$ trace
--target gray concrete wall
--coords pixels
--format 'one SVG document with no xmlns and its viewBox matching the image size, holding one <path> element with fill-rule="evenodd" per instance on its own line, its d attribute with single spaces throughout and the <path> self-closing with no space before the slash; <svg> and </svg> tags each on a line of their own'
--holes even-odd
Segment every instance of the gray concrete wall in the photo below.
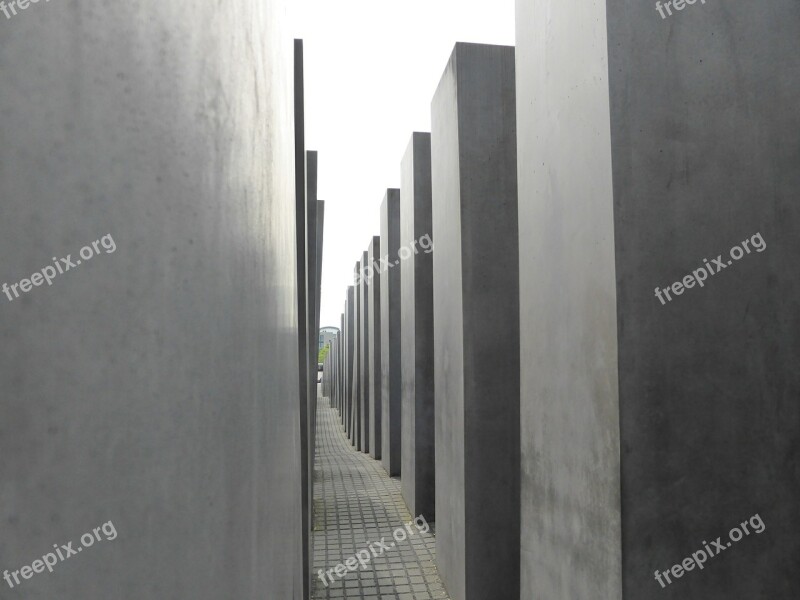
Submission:
<svg viewBox="0 0 800 600">
<path fill-rule="evenodd" d="M 693 4 L 662 19 L 653 5 L 613 1 L 601 6 L 519 0 L 517 7 L 518 71 L 519 107 L 520 251 L 531 263 L 521 270 L 522 360 L 533 367 L 523 375 L 523 540 L 523 597 L 726 598 L 798 596 L 800 493 L 793 456 L 798 454 L 799 394 L 797 280 L 791 269 L 800 248 L 797 234 L 800 155 L 796 143 L 800 89 L 800 12 L 796 2 Z M 720 535 L 725 552 L 662 588 L 653 571 L 666 571 Z M 725 270 L 661 303 L 653 289 L 669 287 L 720 254 Z M 767 528 L 728 547 L 729 531 L 758 513 Z M 729 249 L 750 240 L 751 252 L 734 262 Z M 752 250 L 757 232 L 767 245 L 763 253 Z"/>
<path fill-rule="evenodd" d="M 520 547 L 519 310 L 514 47 L 458 44 L 455 48 L 432 103 L 432 190 L 433 194 L 434 284 L 437 549 L 438 568 L 453 600 L 520 597 Z"/>
<path fill-rule="evenodd" d="M 368 314 L 369 304 L 369 294 L 370 281 L 362 276 L 357 286 L 360 310 L 359 319 L 359 375 L 360 379 L 359 390 L 360 450 L 366 453 L 370 452 L 371 440 L 369 436 L 370 406 L 370 394 L 371 388 L 369 376 L 369 318 Z M 364 251 L 360 262 L 362 269 L 366 269 L 369 264 L 369 258 L 368 251 Z"/>
<path fill-rule="evenodd" d="M 461 180 L 458 156 L 458 114 L 456 74 L 456 56 L 449 61 L 432 102 L 432 193 L 434 199 L 432 214 L 436 250 L 434 258 L 434 275 L 437 289 L 443 290 L 438 296 L 434 293 L 434 343 L 435 389 L 436 499 L 440 507 L 437 515 L 436 532 L 437 565 L 450 596 L 456 600 L 466 598 L 465 526 L 466 510 L 464 495 L 465 483 L 464 374 L 464 341 L 462 285 L 463 277 L 461 243 L 460 194 Z M 443 497 L 444 490 L 451 492 L 450 497 Z"/>
<path fill-rule="evenodd" d="M 620 506 L 616 310 L 608 92 L 605 3 L 518 0 L 516 48 L 518 142 L 521 366 L 522 516 L 521 598 L 621 599 Z M 652 590 L 642 597 L 653 597 L 661 591 Z"/>
<path fill-rule="evenodd" d="M 800 597 L 800 483 L 797 458 L 800 454 L 800 324 L 797 258 L 800 254 L 800 148 L 797 143 L 800 120 L 800 4 L 795 1 L 698 3 L 662 20 L 654 8 L 615 0 L 608 3 L 610 101 L 616 255 L 622 479 L 623 596 L 630 599 L 650 595 L 681 599 L 786 598 Z M 654 579 L 654 569 L 666 570 L 698 547 L 698 542 L 722 536 L 757 512 L 765 520 L 766 532 L 748 537 L 714 560 L 713 568 L 688 573 L 664 590 Z M 725 270 L 662 305 L 653 288 L 666 287 L 721 254 Z M 759 232 L 767 248 L 734 261 L 728 251 Z"/>
<path fill-rule="evenodd" d="M 401 475 L 401 386 L 400 291 L 400 269 L 395 267 L 381 270 L 380 276 L 381 296 L 381 387 L 382 409 L 382 464 L 390 476 Z M 400 241 L 400 189 L 388 189 L 380 208 L 381 250 L 384 261 L 393 264 L 397 260 Z"/>
<path fill-rule="evenodd" d="M 420 248 L 419 240 L 425 236 L 430 240 L 432 233 L 431 171 L 431 133 L 413 133 L 401 164 L 400 246 L 408 249 L 415 248 L 415 254 L 401 262 L 401 340 L 402 352 L 401 360 L 402 434 L 401 454 L 402 472 L 402 493 L 410 512 L 416 516 L 422 514 L 429 521 L 435 520 L 435 444 L 433 324 L 433 260 L 431 252 Z"/>
<path fill-rule="evenodd" d="M 237 0 L 222 12 L 214 5 L 177 1 L 100 4 L 41 2 L 0 25 L 0 109 L 0 195 L 4 207 L 0 226 L 0 280 L 13 284 L 65 256 L 82 263 L 11 302 L 0 296 L 0 382 L 0 570 L 18 570 L 49 551 L 111 520 L 118 538 L 99 543 L 12 590 L 1 580 L 3 598 L 165 599 L 302 598 L 301 489 L 292 83 L 292 41 L 284 34 L 281 3 Z M 114 243 L 89 260 L 78 257 L 81 248 L 109 234 Z"/>
<path fill-rule="evenodd" d="M 368 299 L 368 317 L 369 335 L 368 350 L 370 395 L 369 424 L 370 456 L 377 460 L 381 460 L 382 446 L 382 430 L 381 341 L 380 281 L 380 277 L 371 275 L 369 280 Z M 374 236 L 369 246 L 368 263 L 373 269 L 372 273 L 376 273 L 381 253 L 379 236 Z"/>
</svg>

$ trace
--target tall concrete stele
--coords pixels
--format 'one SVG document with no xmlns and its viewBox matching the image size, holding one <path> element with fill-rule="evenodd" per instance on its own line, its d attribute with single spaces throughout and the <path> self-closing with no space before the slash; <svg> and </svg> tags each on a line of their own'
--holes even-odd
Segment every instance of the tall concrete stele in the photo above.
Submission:
<svg viewBox="0 0 800 600">
<path fill-rule="evenodd" d="M 401 271 L 395 263 L 399 261 L 400 233 L 400 190 L 391 188 L 387 190 L 380 208 L 381 252 L 385 265 L 393 266 L 381 269 L 380 277 L 381 343 L 381 385 L 382 419 L 382 464 L 390 476 L 401 475 L 401 372 L 400 305 L 401 297 L 400 283 Z"/>
<path fill-rule="evenodd" d="M 346 335 L 346 351 L 343 357 L 344 364 L 343 399 L 344 408 L 343 415 L 345 429 L 349 439 L 353 444 L 353 420 L 355 391 L 354 393 L 355 379 L 354 375 L 356 354 L 355 349 L 356 328 L 355 295 L 355 286 L 348 286 L 345 305 Z"/>
<path fill-rule="evenodd" d="M 452 600 L 519 598 L 520 564 L 519 312 L 514 47 L 458 44 L 455 48 L 434 97 L 431 112 L 433 225 L 434 345 L 435 377 L 436 547 L 439 570 Z"/>
<path fill-rule="evenodd" d="M 294 47 L 295 69 L 294 67 L 295 179 L 297 264 L 300 396 L 299 400 L 301 422 L 299 432 L 302 448 L 303 471 L 302 475 L 303 499 L 302 507 L 305 525 L 303 534 L 304 556 L 304 594 L 310 594 L 310 565 L 313 559 L 310 540 L 313 518 L 313 476 L 315 448 L 317 382 L 319 322 L 320 275 L 324 209 L 324 202 L 317 200 L 317 151 L 305 151 L 304 116 L 304 73 L 302 40 L 295 40 Z"/>
<path fill-rule="evenodd" d="M 517 0 L 517 41 L 520 234 L 522 449 L 522 598 L 711 600 L 800 598 L 800 478 L 800 326 L 798 260 L 800 253 L 800 12 L 796 0 L 695 2 L 662 17 L 652 2 Z M 683 570 L 683 560 L 720 537 L 722 548 L 700 569 Z M 735 542 L 729 532 L 757 514 L 767 528 Z M 684 278 L 717 257 L 718 263 L 702 287 Z M 670 288 L 672 300 L 659 301 L 654 288 Z M 756 233 L 766 243 L 763 252 L 753 249 Z"/>
<path fill-rule="evenodd" d="M 380 236 L 373 236 L 369 247 L 367 264 L 372 268 L 369 281 L 367 306 L 368 316 L 368 363 L 370 392 L 369 397 L 369 435 L 370 443 L 369 454 L 373 459 L 380 460 L 382 451 L 382 433 L 381 429 L 382 419 L 381 378 L 381 321 L 380 298 L 380 278 L 378 274 L 380 255 Z"/>
<path fill-rule="evenodd" d="M 369 297 L 370 279 L 362 276 L 359 280 L 357 291 L 359 298 L 359 337 L 358 341 L 359 361 L 359 414 L 360 448 L 362 452 L 369 453 L 371 441 L 369 434 L 370 408 L 370 395 L 371 387 L 369 377 L 369 338 L 370 334 L 369 327 Z M 363 269 L 367 269 L 369 262 L 369 250 L 363 252 L 360 264 Z"/>
<path fill-rule="evenodd" d="M 344 420 L 344 374 L 346 350 L 346 330 L 345 311 L 340 316 L 341 326 L 341 331 L 338 342 L 339 350 L 337 372 L 337 400 L 336 404 L 339 411 L 340 422 Z M 346 304 L 344 308 L 346 309 Z"/>
<path fill-rule="evenodd" d="M 351 393 L 350 436 L 351 443 L 357 450 L 362 451 L 361 422 L 361 373 L 360 369 L 361 361 L 361 332 L 362 328 L 361 315 L 362 307 L 360 285 L 354 285 L 353 314 L 353 357 L 351 365 L 352 377 Z M 362 267 L 361 261 L 357 261 L 354 268 L 354 277 L 357 279 Z"/>
<path fill-rule="evenodd" d="M 422 515 L 429 521 L 435 521 L 435 453 L 434 372 L 433 273 L 433 255 L 420 249 L 419 240 L 432 235 L 431 156 L 431 133 L 413 133 L 401 164 L 400 246 L 407 254 L 416 248 L 416 253 L 401 258 L 400 268 L 401 274 L 401 329 L 402 479 L 402 494 L 412 515 Z"/>
<path fill-rule="evenodd" d="M 302 510 L 298 325 L 292 39 L 286 33 L 283 1 L 237 0 L 234 11 L 203 2 L 175 6 L 148 0 L 134 3 L 41 2 L 0 25 L 0 141 L 0 282 L 12 283 L 53 262 L 51 256 L 78 258 L 79 249 L 108 234 L 115 243 L 114 253 L 99 254 L 12 302 L 0 294 L 0 569 L 17 569 L 110 520 L 119 534 L 11 590 L 1 578 L 0 598 L 163 599 L 303 600 Z"/>
</svg>

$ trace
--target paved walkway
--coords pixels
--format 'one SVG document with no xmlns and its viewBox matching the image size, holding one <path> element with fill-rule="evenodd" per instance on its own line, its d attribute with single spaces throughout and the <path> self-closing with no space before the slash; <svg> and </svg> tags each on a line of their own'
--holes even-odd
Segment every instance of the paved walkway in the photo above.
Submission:
<svg viewBox="0 0 800 600">
<path fill-rule="evenodd" d="M 400 532 L 395 539 L 392 534 L 413 520 L 401 497 L 399 479 L 390 479 L 379 462 L 356 450 L 351 446 L 338 419 L 327 398 L 318 398 L 317 445 L 314 496 L 314 588 L 312 596 L 315 600 L 329 599 L 420 600 L 448 600 L 435 565 L 435 539 L 432 532 L 422 533 L 416 525 L 410 525 L 406 540 Z M 342 579 L 333 574 L 333 583 L 326 576 L 327 588 L 318 577 L 319 570 L 333 569 L 361 551 L 369 551 L 371 545 L 379 555 L 370 557 L 371 562 L 365 570 L 348 571 Z M 388 548 L 377 545 L 382 539 Z"/>
</svg>

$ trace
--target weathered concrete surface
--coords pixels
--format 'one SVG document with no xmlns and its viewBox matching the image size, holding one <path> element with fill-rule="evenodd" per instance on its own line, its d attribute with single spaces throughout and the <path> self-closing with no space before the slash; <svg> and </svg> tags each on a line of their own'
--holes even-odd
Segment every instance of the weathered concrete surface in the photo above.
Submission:
<svg viewBox="0 0 800 600">
<path fill-rule="evenodd" d="M 390 268 L 382 268 L 379 276 L 381 291 L 380 303 L 381 307 L 381 391 L 382 413 L 382 464 L 390 476 L 401 475 L 401 391 L 400 286 L 400 269 L 394 266 Z M 394 264 L 398 259 L 398 253 L 400 245 L 400 189 L 388 189 L 380 208 L 381 236 L 381 253 L 385 264 Z"/>
<path fill-rule="evenodd" d="M 619 429 L 618 425 L 616 303 L 607 70 L 606 62 L 605 4 L 574 6 L 551 0 L 536 5 L 530 0 L 517 1 L 517 86 L 521 320 L 522 532 L 522 598 L 568 598 L 579 600 L 622 597 L 619 502 Z M 652 588 L 641 598 L 663 593 Z"/>
<path fill-rule="evenodd" d="M 369 280 L 362 276 L 357 286 L 359 297 L 360 314 L 359 347 L 359 373 L 360 381 L 359 385 L 360 393 L 359 397 L 360 441 L 360 449 L 367 454 L 370 450 L 369 423 L 370 419 L 370 394 L 371 388 L 369 376 L 369 318 L 368 314 L 369 304 Z M 369 263 L 369 251 L 363 251 L 360 264 L 364 270 Z"/>
<path fill-rule="evenodd" d="M 41 2 L 0 25 L 0 140 L 0 251 L 0 282 L 14 283 L 68 255 L 76 262 L 80 249 L 109 234 L 116 250 L 101 246 L 96 255 L 12 302 L 0 295 L 0 383 L 0 570 L 15 570 L 110 520 L 119 535 L 57 565 L 54 574 L 39 574 L 12 590 L 1 580 L 3 598 L 79 598 L 90 600 L 302 598 L 302 528 L 294 173 L 292 41 L 285 34 L 282 2 L 237 0 L 235 9 L 180 1 L 96 4 Z"/>
<path fill-rule="evenodd" d="M 608 24 L 616 261 L 622 475 L 623 595 L 631 599 L 657 593 L 666 598 L 697 599 L 800 597 L 800 477 L 800 360 L 797 259 L 800 254 L 800 148 L 797 143 L 800 120 L 800 5 L 788 0 L 757 4 L 737 0 L 723 4 L 698 4 L 664 22 L 643 4 L 636 7 L 617 1 L 609 3 Z M 653 570 L 670 568 L 701 540 L 724 534 L 756 512 L 769 526 L 765 533 L 747 538 L 703 573 L 691 573 L 663 591 L 654 579 Z M 715 277 L 664 306 L 655 298 L 654 287 L 666 287 L 703 263 L 760 232 L 768 247 L 762 254 L 754 252 Z"/>
<path fill-rule="evenodd" d="M 619 429 L 618 424 L 616 303 L 608 93 L 605 3 L 575 6 L 550 0 L 537 4 L 528 0 L 517 1 L 517 101 L 520 244 L 522 487 L 522 598 L 568 598 L 579 600 L 622 597 L 619 502 Z M 651 588 L 644 598 L 662 593 Z"/>
<path fill-rule="evenodd" d="M 563 3 L 520 0 L 517 11 L 521 254 L 531 262 L 521 270 L 523 389 L 523 540 L 523 597 L 713 599 L 799 596 L 796 565 L 800 563 L 800 486 L 797 475 L 800 374 L 798 370 L 798 279 L 787 265 L 796 263 L 800 161 L 796 140 L 800 122 L 800 14 L 796 2 L 696 4 L 663 20 L 652 5 L 612 1 L 603 6 L 570 7 Z M 730 530 L 758 512 L 767 529 L 744 540 L 662 589 L 653 571 L 665 571 L 719 535 L 725 544 Z M 730 248 L 760 232 L 767 245 L 664 305 L 653 295 L 720 254 L 726 266 Z"/>
<path fill-rule="evenodd" d="M 453 599 L 518 598 L 520 593 L 519 324 L 514 48 L 458 43 L 432 102 L 432 189 L 433 197 L 435 370 L 437 548 L 438 568 Z"/>
<path fill-rule="evenodd" d="M 372 458 L 380 461 L 382 450 L 382 425 L 381 350 L 380 276 L 371 276 L 369 281 L 368 296 L 368 324 L 369 332 L 368 355 L 370 392 L 369 401 L 369 434 L 370 444 L 369 453 Z M 375 274 L 380 261 L 380 236 L 374 236 L 369 247 L 367 264 L 371 266 Z"/>
<path fill-rule="evenodd" d="M 401 373 L 402 437 L 401 452 L 403 496 L 410 512 L 415 515 L 423 514 L 428 521 L 435 521 L 435 453 L 433 281 L 433 260 L 431 252 L 419 248 L 420 238 L 431 239 L 432 230 L 431 175 L 431 144 L 430 133 L 413 133 L 402 162 L 401 171 L 400 247 L 414 249 L 416 253 L 401 261 L 399 268 L 401 272 Z"/>
</svg>

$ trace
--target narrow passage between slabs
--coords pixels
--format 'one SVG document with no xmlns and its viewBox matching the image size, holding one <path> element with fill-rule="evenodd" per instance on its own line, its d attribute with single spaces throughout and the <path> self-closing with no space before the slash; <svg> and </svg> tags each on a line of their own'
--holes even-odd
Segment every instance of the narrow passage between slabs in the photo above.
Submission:
<svg viewBox="0 0 800 600">
<path fill-rule="evenodd" d="M 352 447 L 328 398 L 318 397 L 316 457 L 314 492 L 314 523 L 313 598 L 317 600 L 367 598 L 385 600 L 449 600 L 435 566 L 435 540 L 431 525 L 430 529 L 410 515 L 401 496 L 399 479 L 389 477 L 380 463 Z M 358 561 L 359 555 L 366 566 L 357 563 L 355 571 L 344 566 L 349 558 Z"/>
</svg>

